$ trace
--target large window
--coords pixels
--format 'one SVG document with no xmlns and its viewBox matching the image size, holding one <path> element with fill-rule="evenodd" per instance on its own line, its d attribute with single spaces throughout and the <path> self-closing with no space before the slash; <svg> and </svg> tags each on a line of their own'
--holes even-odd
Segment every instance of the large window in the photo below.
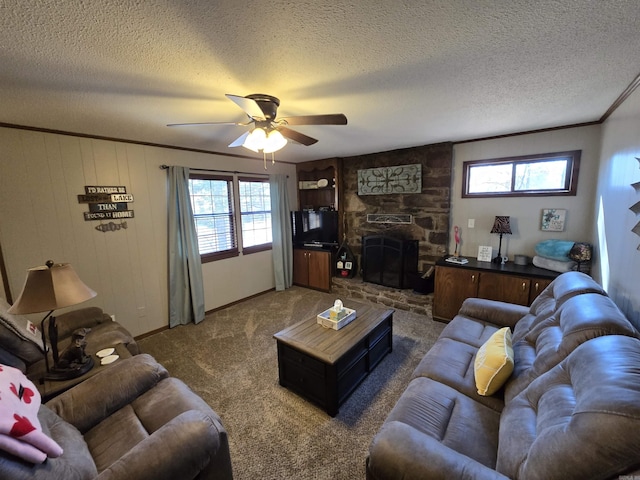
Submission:
<svg viewBox="0 0 640 480">
<path fill-rule="evenodd" d="M 267 180 L 259 180 L 248 178 L 239 178 L 239 192 L 243 250 L 246 254 L 255 251 L 259 251 L 271 248 L 272 238 L 271 212 L 270 195 L 270 186 Z"/>
<path fill-rule="evenodd" d="M 246 177 L 240 178 L 230 175 L 190 174 L 189 186 L 201 261 L 206 262 L 240 255 L 239 245 L 242 245 L 242 253 L 247 254 L 271 248 L 271 221 L 269 184 L 267 180 Z"/>
<path fill-rule="evenodd" d="M 462 197 L 526 196 L 576 195 L 579 166 L 581 151 L 564 152 L 485 160 L 463 162 L 463 180 Z"/>
</svg>

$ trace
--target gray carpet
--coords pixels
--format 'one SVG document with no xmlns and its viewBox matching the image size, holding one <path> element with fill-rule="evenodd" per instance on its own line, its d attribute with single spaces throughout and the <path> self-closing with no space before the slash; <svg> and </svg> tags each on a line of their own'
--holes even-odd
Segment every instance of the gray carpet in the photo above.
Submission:
<svg viewBox="0 0 640 480">
<path fill-rule="evenodd" d="M 150 354 L 166 367 L 172 376 L 178 377 L 204 398 L 221 417 L 229 437 L 235 479 L 364 479 L 366 458 L 369 444 L 389 412 L 408 383 L 412 371 L 440 333 L 443 325 L 426 316 L 399 310 L 394 313 L 394 329 L 393 350 L 343 404 L 338 415 L 332 418 L 320 409 L 279 385 L 276 346 L 273 334 L 299 320 L 315 315 L 333 304 L 336 296 L 298 287 L 281 292 L 270 292 L 241 303 L 210 314 L 199 324 L 178 327 L 143 339 L 139 342 L 142 351 Z"/>
</svg>

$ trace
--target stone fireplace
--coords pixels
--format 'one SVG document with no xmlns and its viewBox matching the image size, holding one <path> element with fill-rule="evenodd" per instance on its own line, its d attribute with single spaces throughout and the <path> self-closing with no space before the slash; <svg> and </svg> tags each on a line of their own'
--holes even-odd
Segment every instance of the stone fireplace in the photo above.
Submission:
<svg viewBox="0 0 640 480">
<path fill-rule="evenodd" d="M 348 244 L 362 269 L 362 238 L 372 235 L 380 235 L 409 240 L 418 241 L 417 264 L 418 271 L 423 271 L 438 258 L 447 253 L 449 230 L 451 174 L 453 154 L 453 147 L 451 143 L 442 143 L 359 156 L 342 158 L 342 191 L 343 229 Z M 358 170 L 420 163 L 422 172 L 422 187 L 420 193 L 402 194 L 358 195 Z M 398 217 L 402 221 L 392 221 Z"/>
</svg>

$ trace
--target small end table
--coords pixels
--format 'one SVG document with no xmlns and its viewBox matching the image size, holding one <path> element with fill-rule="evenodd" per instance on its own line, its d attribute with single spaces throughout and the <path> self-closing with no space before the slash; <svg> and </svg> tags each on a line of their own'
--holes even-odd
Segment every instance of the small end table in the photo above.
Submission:
<svg viewBox="0 0 640 480">
<path fill-rule="evenodd" d="M 112 365 L 124 359 L 132 356 L 124 344 L 120 343 L 108 348 L 115 348 L 114 354 L 118 354 L 120 358 L 110 364 L 104 365 L 100 363 L 101 359 L 94 353 L 90 354 L 94 361 L 94 367 L 83 375 L 69 380 L 49 380 L 45 379 L 41 380 L 35 379 L 31 379 L 37 387 L 41 395 L 43 403 L 51 399 L 78 384 L 108 368 Z"/>
</svg>

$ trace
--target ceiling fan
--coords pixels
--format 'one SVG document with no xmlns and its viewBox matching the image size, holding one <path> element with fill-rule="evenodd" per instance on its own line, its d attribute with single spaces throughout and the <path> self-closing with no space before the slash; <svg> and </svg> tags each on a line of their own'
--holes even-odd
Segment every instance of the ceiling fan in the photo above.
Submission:
<svg viewBox="0 0 640 480">
<path fill-rule="evenodd" d="M 249 121 L 245 123 L 237 122 L 216 122 L 167 124 L 171 127 L 180 126 L 206 125 L 229 125 L 244 126 L 255 125 L 252 130 L 244 133 L 229 145 L 229 147 L 243 146 L 257 152 L 272 153 L 282 148 L 287 143 L 287 139 L 302 145 L 309 146 L 315 144 L 318 140 L 289 128 L 288 125 L 347 125 L 347 117 L 343 114 L 332 114 L 297 116 L 276 118 L 277 109 L 281 101 L 276 97 L 264 94 L 252 94 L 245 96 L 226 94 L 226 97 L 238 105 L 249 116 Z"/>
</svg>

